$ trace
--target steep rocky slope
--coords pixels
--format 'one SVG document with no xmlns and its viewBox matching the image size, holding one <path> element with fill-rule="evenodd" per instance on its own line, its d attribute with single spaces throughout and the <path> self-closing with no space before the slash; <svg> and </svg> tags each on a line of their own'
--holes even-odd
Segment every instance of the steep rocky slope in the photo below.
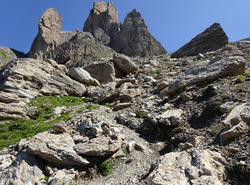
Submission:
<svg viewBox="0 0 250 185">
<path fill-rule="evenodd" d="M 60 26 L 62 17 L 53 9 L 49 9 L 42 16 L 39 25 L 39 32 L 32 46 L 29 58 L 20 59 L 15 57 L 2 67 L 0 73 L 0 109 L 1 115 L 0 146 L 6 146 L 0 153 L 0 184 L 137 184 L 215 184 L 232 184 L 245 185 L 249 184 L 250 156 L 249 136 L 250 114 L 250 43 L 249 39 L 231 43 L 225 43 L 225 34 L 217 35 L 221 28 L 216 26 L 210 36 L 220 41 L 218 48 L 207 51 L 206 47 L 201 47 L 198 54 L 188 48 L 181 51 L 189 56 L 182 55 L 177 58 L 170 54 L 159 55 L 145 58 L 141 57 L 130 57 L 120 54 L 97 42 L 91 34 L 79 31 L 69 32 L 62 32 Z M 31 124 L 31 131 L 38 123 L 42 127 L 53 121 L 57 122 L 47 130 L 30 137 L 29 133 L 26 138 L 11 146 L 4 145 L 5 140 L 11 139 L 13 134 L 18 135 L 25 129 L 24 125 Z M 67 95 L 81 97 L 78 104 L 71 105 L 75 100 L 71 98 L 65 102 L 72 106 L 61 106 L 55 107 L 51 111 L 47 101 L 33 98 L 42 97 L 49 95 L 59 101 Z M 96 48 L 104 49 L 105 55 L 96 58 Z M 117 13 L 109 2 L 108 8 L 100 11 Z M 203 37 L 198 36 L 194 40 L 198 43 L 202 42 Z M 104 13 L 101 17 L 107 19 L 108 14 Z M 86 47 L 93 51 L 86 54 Z M 41 123 L 38 118 L 43 113 Z M 35 102 L 32 107 L 28 102 Z"/>
</svg>

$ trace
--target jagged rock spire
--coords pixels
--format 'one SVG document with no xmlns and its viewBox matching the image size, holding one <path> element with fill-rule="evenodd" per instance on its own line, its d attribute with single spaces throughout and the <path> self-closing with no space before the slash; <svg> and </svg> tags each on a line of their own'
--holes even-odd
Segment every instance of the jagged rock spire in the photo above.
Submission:
<svg viewBox="0 0 250 185">
<path fill-rule="evenodd" d="M 116 9 L 112 3 L 106 4 L 103 0 L 98 2 L 94 2 L 93 8 L 90 12 L 90 14 L 84 25 L 83 31 L 89 32 L 100 42 L 104 44 L 109 46 L 116 51 L 130 56 L 150 56 L 162 54 L 166 54 L 166 50 L 162 46 L 148 31 L 147 26 L 144 21 L 140 13 L 135 10 L 135 9 L 127 15 L 123 23 L 118 23 L 118 13 Z"/>
</svg>

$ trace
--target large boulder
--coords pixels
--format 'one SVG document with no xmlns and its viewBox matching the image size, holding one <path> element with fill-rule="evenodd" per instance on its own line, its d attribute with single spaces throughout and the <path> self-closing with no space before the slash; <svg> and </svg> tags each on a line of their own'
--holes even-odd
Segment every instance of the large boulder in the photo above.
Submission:
<svg viewBox="0 0 250 185">
<path fill-rule="evenodd" d="M 220 137 L 222 142 L 226 142 L 236 138 L 243 134 L 247 132 L 248 130 L 247 128 L 250 123 L 250 103 L 243 103 L 243 104 L 236 106 L 230 113 L 223 122 L 225 126 L 226 130 L 222 133 L 221 133 Z"/>
<path fill-rule="evenodd" d="M 58 64 L 52 65 L 47 62 L 37 59 L 30 59 L 19 59 L 4 66 L 0 72 L 0 109 L 1 113 L 0 115 L 0 119 L 6 119 L 27 118 L 27 111 L 25 110 L 26 104 L 29 100 L 39 95 L 70 95 L 81 96 L 85 93 L 86 89 L 84 84 L 78 82 L 72 79 L 66 75 L 64 71 L 60 70 L 60 66 L 54 67 Z"/>
<path fill-rule="evenodd" d="M 74 148 L 77 153 L 77 154 L 87 156 L 103 157 L 106 156 L 113 154 L 121 148 L 122 144 L 122 139 L 119 137 L 115 135 L 114 135 L 110 137 L 102 136 L 100 136 L 96 138 L 89 140 L 89 142 L 85 143 L 78 143 Z"/>
<path fill-rule="evenodd" d="M 85 67 L 84 69 L 89 72 L 89 73 L 92 77 L 96 79 L 101 83 L 106 83 L 113 82 L 115 79 L 115 69 L 113 63 L 109 62 L 99 62 L 97 63 L 93 63 Z"/>
<path fill-rule="evenodd" d="M 100 84 L 97 79 L 92 78 L 90 74 L 88 72 L 81 68 L 73 67 L 71 68 L 70 68 L 68 72 L 70 77 L 82 83 L 84 83 L 96 86 L 100 86 Z"/>
<path fill-rule="evenodd" d="M 147 184 L 152 185 L 178 184 L 191 184 L 198 185 L 203 184 L 220 185 L 224 184 L 223 182 L 226 175 L 225 173 L 225 169 L 224 165 L 226 164 L 226 160 L 222 157 L 220 153 L 215 152 L 208 150 L 194 150 L 190 152 L 186 151 L 178 152 L 174 152 L 168 153 L 161 157 L 158 164 L 156 164 L 156 168 L 151 172 L 147 179 Z"/>
<path fill-rule="evenodd" d="M 75 145 L 75 144 L 72 138 L 69 134 L 65 133 L 61 134 L 52 134 L 44 132 L 45 133 L 40 133 L 36 135 L 31 139 L 29 140 L 27 144 L 28 148 L 28 152 L 31 154 L 36 155 L 45 160 L 55 165 L 60 166 L 77 166 L 86 165 L 90 163 L 85 159 L 78 155 L 77 154 L 74 149 Z"/>
<path fill-rule="evenodd" d="M 224 46 L 228 43 L 228 38 L 226 34 L 223 30 L 219 23 L 214 23 L 214 24 L 205 30 L 205 31 L 198 35 L 185 45 L 172 54 L 171 57 L 174 58 L 186 56 L 194 56 L 200 54 L 198 53 L 203 53 L 216 50 Z"/>
<path fill-rule="evenodd" d="M 43 172 L 43 165 L 41 165 L 45 162 L 33 155 L 30 155 L 27 151 L 23 151 L 18 154 L 18 155 L 10 164 L 5 167 L 7 168 L 1 168 L 2 166 L 0 165 L 0 179 L 1 179 L 0 183 L 1 185 L 10 184 L 17 184 L 21 185 L 28 184 L 34 184 L 41 185 L 42 183 L 40 182 L 45 176 Z M 0 159 L 4 156 L 6 160 L 6 155 L 3 153 L 0 154 Z M 11 156 L 12 160 L 15 156 Z M 0 162 L 1 164 L 3 161 Z"/>
<path fill-rule="evenodd" d="M 175 81 L 171 82 L 168 87 L 168 95 L 173 95 L 178 92 L 183 91 L 184 91 L 186 87 L 194 84 L 206 81 L 212 81 L 218 78 L 224 77 L 226 76 L 239 74 L 244 72 L 245 68 L 245 60 L 243 57 L 237 56 L 229 57 L 217 56 L 217 57 L 211 60 L 201 61 L 192 65 L 192 66 L 183 73 L 180 74 Z"/>
<path fill-rule="evenodd" d="M 139 67 L 128 57 L 124 55 L 116 54 L 113 55 L 113 60 L 118 69 L 127 74 L 131 73 L 132 74 L 136 73 Z"/>
</svg>

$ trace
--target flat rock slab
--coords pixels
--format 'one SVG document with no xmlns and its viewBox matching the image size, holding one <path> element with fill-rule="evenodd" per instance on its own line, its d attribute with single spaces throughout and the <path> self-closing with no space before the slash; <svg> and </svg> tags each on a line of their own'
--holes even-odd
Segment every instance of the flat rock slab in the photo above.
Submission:
<svg viewBox="0 0 250 185">
<path fill-rule="evenodd" d="M 76 144 L 75 149 L 76 153 L 80 155 L 90 156 L 94 156 L 98 157 L 105 156 L 113 154 L 121 148 L 122 142 L 121 138 L 120 138 L 116 136 L 112 137 L 100 136 L 101 137 L 94 138 L 90 140 L 86 143 L 80 143 Z"/>
<path fill-rule="evenodd" d="M 55 165 L 60 166 L 73 166 L 86 165 L 90 163 L 85 159 L 78 155 L 77 154 L 74 150 L 75 143 L 70 135 L 66 133 L 60 134 L 53 134 L 45 132 L 38 134 L 28 141 L 27 145 L 28 147 L 28 151 L 30 154 L 37 155 L 43 159 Z"/>
<path fill-rule="evenodd" d="M 179 75 L 177 79 L 173 82 L 169 84 L 168 91 L 168 95 L 173 95 L 181 91 L 184 91 L 186 87 L 194 84 L 206 81 L 212 81 L 218 78 L 227 76 L 232 75 L 243 73 L 245 69 L 245 60 L 244 58 L 239 56 L 227 57 L 227 58 L 220 56 L 217 57 L 211 60 L 203 61 L 196 63 L 190 67 L 187 71 Z"/>
</svg>

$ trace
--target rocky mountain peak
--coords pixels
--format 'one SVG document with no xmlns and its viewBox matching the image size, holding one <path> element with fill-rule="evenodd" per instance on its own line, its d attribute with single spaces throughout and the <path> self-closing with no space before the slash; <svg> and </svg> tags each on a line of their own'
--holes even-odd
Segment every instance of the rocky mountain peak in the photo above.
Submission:
<svg viewBox="0 0 250 185">
<path fill-rule="evenodd" d="M 116 9 L 112 3 L 107 4 L 102 1 L 100 2 L 95 2 L 89 16 L 84 25 L 83 31 L 92 33 L 93 36 L 100 42 L 110 47 L 116 51 L 125 54 L 129 56 L 144 56 L 142 57 L 158 55 L 167 53 L 160 43 L 148 32 L 147 27 L 140 13 L 135 9 L 127 15 L 123 23 L 118 23 L 118 13 Z"/>
<path fill-rule="evenodd" d="M 49 8 L 51 9 L 46 10 L 41 17 L 38 25 L 39 31 L 31 47 L 31 49 L 29 55 L 30 57 L 35 58 L 42 59 L 46 59 L 46 57 L 43 53 L 48 53 L 48 56 L 52 57 L 53 54 L 51 49 L 53 49 L 58 41 L 61 29 L 62 19 L 61 15 L 53 8 Z"/>
<path fill-rule="evenodd" d="M 97 1 L 93 3 L 93 8 L 90 12 L 89 16 L 84 25 L 83 31 L 88 32 L 89 32 L 101 43 L 107 45 L 112 45 L 115 35 L 118 30 L 118 12 L 116 8 L 114 7 L 113 3 L 109 2 L 107 5 L 104 1 Z"/>
<path fill-rule="evenodd" d="M 197 55 L 200 53 L 205 53 L 207 52 L 216 50 L 224 46 L 228 43 L 228 38 L 226 34 L 223 29 L 219 23 L 215 23 L 212 25 L 203 32 L 199 34 L 188 43 L 172 54 L 171 57 L 193 56 Z"/>
</svg>

